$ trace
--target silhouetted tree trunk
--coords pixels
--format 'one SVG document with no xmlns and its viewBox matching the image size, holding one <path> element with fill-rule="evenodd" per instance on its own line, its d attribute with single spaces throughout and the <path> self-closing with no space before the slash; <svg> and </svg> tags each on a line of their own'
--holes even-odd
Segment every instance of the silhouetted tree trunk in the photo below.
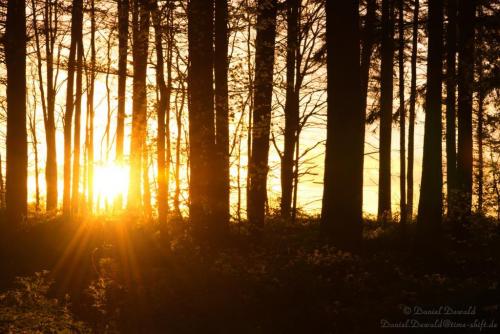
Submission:
<svg viewBox="0 0 500 334">
<path fill-rule="evenodd" d="M 428 250 L 439 246 L 438 243 L 441 233 L 442 207 L 442 144 L 441 133 L 442 129 L 441 118 L 441 101 L 443 42 L 443 0 L 429 0 L 428 39 L 427 82 L 427 88 L 425 106 L 426 111 L 421 185 L 417 224 L 418 239 L 420 243 L 429 246 Z"/>
<path fill-rule="evenodd" d="M 118 37 L 119 41 L 118 50 L 118 104 L 117 119 L 116 142 L 116 160 L 120 163 L 124 162 L 123 161 L 124 131 L 125 110 L 126 90 L 127 68 L 128 31 L 129 27 L 129 0 L 118 0 Z"/>
<path fill-rule="evenodd" d="M 94 192 L 93 188 L 94 184 L 94 113 L 95 115 L 94 106 L 95 76 L 96 57 L 95 38 L 96 27 L 95 12 L 95 1 L 91 0 L 90 6 L 91 24 L 90 47 L 91 51 L 90 68 L 90 78 L 89 87 L 87 87 L 87 105 L 88 109 L 87 116 L 88 127 L 87 136 L 87 153 L 88 157 L 87 166 L 87 174 L 88 198 L 87 197 L 89 213 L 92 213 L 94 204 L 93 200 Z M 109 112 L 109 93 L 108 96 L 108 114 Z M 109 130 L 107 127 L 107 134 L 109 138 Z M 106 145 L 106 152 L 108 151 L 108 147 Z"/>
<path fill-rule="evenodd" d="M 82 105 L 81 105 L 83 90 L 82 86 L 83 76 L 83 43 L 82 32 L 80 29 L 77 44 L 76 80 L 75 105 L 74 104 L 75 111 L 74 136 L 73 159 L 72 201 L 71 202 L 72 209 L 73 214 L 78 214 L 79 210 L 80 196 L 80 153 L 81 131 L 81 113 Z"/>
<path fill-rule="evenodd" d="M 381 71 L 380 104 L 380 145 L 378 199 L 378 220 L 391 220 L 391 147 L 392 125 L 393 93 L 393 72 L 394 40 L 393 41 L 394 30 L 393 10 L 394 10 L 393 0 L 382 0 L 382 32 L 381 55 Z"/>
<path fill-rule="evenodd" d="M 255 46 L 255 79 L 253 125 L 252 130 L 252 147 L 248 171 L 249 175 L 248 219 L 254 228 L 260 228 L 264 225 L 265 207 L 267 188 L 268 160 L 273 83 L 274 51 L 276 32 L 276 24 L 277 0 L 259 0 L 257 3 L 257 21 L 256 28 L 257 32 Z"/>
<path fill-rule="evenodd" d="M 7 5 L 6 33 L 5 38 L 5 59 L 7 70 L 7 132 L 6 141 L 7 159 L 6 204 L 7 218 L 11 223 L 20 224 L 27 214 L 27 168 L 28 170 L 26 115 L 26 6 L 25 0 L 10 0 Z"/>
<path fill-rule="evenodd" d="M 213 222 L 214 197 L 213 180 L 215 175 L 213 157 L 215 150 L 215 129 L 213 75 L 213 62 L 214 48 L 213 44 L 214 22 L 214 0 L 190 0 L 188 10 L 188 32 L 190 65 L 188 75 L 189 128 L 190 194 L 190 219 L 197 233 L 202 234 L 209 231 L 209 227 Z"/>
<path fill-rule="evenodd" d="M 416 71 L 418 43 L 418 29 L 419 7 L 419 0 L 415 0 L 413 13 L 412 34 L 411 68 L 411 76 L 409 106 L 409 118 L 408 141 L 408 150 L 407 191 L 407 204 L 408 218 L 411 222 L 413 218 L 414 178 L 414 148 L 416 105 L 416 85 L 417 75 Z"/>
<path fill-rule="evenodd" d="M 299 38 L 298 34 L 299 24 L 299 14 L 300 0 L 291 0 L 286 2 L 287 36 L 286 67 L 286 93 L 285 110 L 284 149 L 281 162 L 281 215 L 285 220 L 290 218 L 293 190 L 293 178 L 295 146 L 296 145 L 299 119 L 299 106 L 298 95 L 295 88 L 296 79 L 298 70 L 296 64 L 299 45 Z"/>
<path fill-rule="evenodd" d="M 406 201 L 406 153 L 405 149 L 406 135 L 406 120 L 404 82 L 405 84 L 404 75 L 404 51 L 405 47 L 404 32 L 404 0 L 398 0 L 398 15 L 398 32 L 399 42 L 398 57 L 399 79 L 399 110 L 400 132 L 400 223 L 405 225 L 407 216 Z"/>
<path fill-rule="evenodd" d="M 459 54 L 458 59 L 458 139 L 457 162 L 457 179 L 460 198 L 458 200 L 458 206 L 463 216 L 467 216 L 471 214 L 472 194 L 473 150 L 472 133 L 472 107 L 474 71 L 474 36 L 475 0 L 459 0 L 458 11 L 458 25 L 459 29 L 458 50 Z"/>
<path fill-rule="evenodd" d="M 228 21 L 228 0 L 215 0 L 215 33 L 214 56 L 215 94 L 216 146 L 216 150 L 218 178 L 215 186 L 217 191 L 216 208 L 216 218 L 221 226 L 228 226 L 230 215 L 230 194 L 229 151 L 229 115 L 228 92 L 228 44 L 229 40 Z"/>
<path fill-rule="evenodd" d="M 446 152 L 447 174 L 447 195 L 448 199 L 447 203 L 448 217 L 452 217 L 456 216 L 457 179 L 456 133 L 456 70 L 457 16 L 457 0 L 447 0 L 446 8 L 448 20 L 446 35 Z"/>
<path fill-rule="evenodd" d="M 361 89 L 362 103 L 361 107 L 364 113 L 366 110 L 367 97 L 369 78 L 369 73 L 371 61 L 375 39 L 375 33 L 376 13 L 377 5 L 376 0 L 367 0 L 367 6 L 364 25 L 362 33 L 361 64 Z"/>
<path fill-rule="evenodd" d="M 66 83 L 67 87 L 65 112 L 64 117 L 64 177 L 63 200 L 63 213 L 67 218 L 71 213 L 71 170 L 72 128 L 74 105 L 74 79 L 77 47 L 78 42 L 81 38 L 82 31 L 83 9 L 82 0 L 73 0 L 72 10 L 71 31 L 71 41 L 68 59 L 67 78 Z"/>
<path fill-rule="evenodd" d="M 133 63 L 134 67 L 133 86 L 133 101 L 132 130 L 130 154 L 130 175 L 127 206 L 131 210 L 138 210 L 141 206 L 141 177 L 143 150 L 143 145 L 146 132 L 147 93 L 146 80 L 148 49 L 149 27 L 150 20 L 149 19 L 148 0 L 134 0 L 133 17 Z"/>
<path fill-rule="evenodd" d="M 4 185 L 3 168 L 2 159 L 0 154 L 0 209 L 3 210 L 5 209 L 5 189 Z"/>
<path fill-rule="evenodd" d="M 167 168 L 165 143 L 166 135 L 166 111 L 170 102 L 170 93 L 167 89 L 164 77 L 164 63 L 162 39 L 163 35 L 160 13 L 157 1 L 154 1 L 154 8 L 152 12 L 153 23 L 155 32 L 155 45 L 157 62 L 156 67 L 156 82 L 160 96 L 157 108 L 158 130 L 157 146 L 158 182 L 158 219 L 160 224 L 164 224 L 167 220 L 168 204 Z"/>
<path fill-rule="evenodd" d="M 321 224 L 324 231 L 328 236 L 332 237 L 335 243 L 343 247 L 353 247 L 361 240 L 362 224 L 363 152 L 364 140 L 363 136 L 364 114 L 361 107 L 360 56 L 360 47 L 359 16 L 358 1 L 327 1 L 326 6 L 327 23 L 326 27 L 327 47 L 328 104 L 327 117 L 327 134 L 323 201 L 322 205 Z"/>
<path fill-rule="evenodd" d="M 149 175 L 149 151 L 146 140 L 147 136 L 147 129 L 144 137 L 143 148 L 143 157 L 142 162 L 143 166 L 142 170 L 143 176 L 142 178 L 143 182 L 143 201 L 144 215 L 146 219 L 150 219 L 152 215 L 151 196 L 150 182 Z"/>
<path fill-rule="evenodd" d="M 476 84 L 477 86 L 477 124 L 476 135 L 478 156 L 477 165 L 476 184 L 477 182 L 477 211 L 479 214 L 483 214 L 484 196 L 484 151 L 483 153 L 484 145 L 484 123 L 485 119 L 484 110 L 484 101 L 485 97 L 483 67 L 483 53 L 480 47 L 478 47 L 478 53 L 476 57 L 477 65 L 477 73 L 478 79 Z M 478 28 L 477 45 L 481 46 L 483 43 L 483 28 Z M 481 5 L 478 5 L 478 15 L 480 18 L 483 14 Z"/>
</svg>

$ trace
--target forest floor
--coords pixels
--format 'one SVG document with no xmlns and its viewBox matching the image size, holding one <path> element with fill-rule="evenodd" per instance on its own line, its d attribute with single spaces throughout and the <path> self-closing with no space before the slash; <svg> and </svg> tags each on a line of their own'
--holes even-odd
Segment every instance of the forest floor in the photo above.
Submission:
<svg viewBox="0 0 500 334">
<path fill-rule="evenodd" d="M 446 226 L 441 251 L 431 257 L 423 256 L 413 245 L 413 225 L 409 226 L 404 234 L 397 224 L 365 223 L 365 239 L 362 246 L 354 252 L 343 251 L 331 246 L 321 237 L 317 220 L 307 219 L 293 225 L 270 219 L 258 243 L 251 237 L 244 224 L 234 226 L 225 246 L 213 248 L 195 242 L 182 223 L 173 224 L 168 238 L 161 238 L 154 224 L 132 224 L 130 218 L 116 217 L 100 217 L 78 223 L 68 223 L 59 218 L 40 218 L 28 228 L 14 236 L 0 235 L 0 332 L 24 333 L 49 332 L 65 329 L 76 332 L 119 333 L 342 333 L 406 332 L 411 328 L 432 327 L 436 333 L 446 332 L 445 328 L 454 328 L 461 333 L 498 332 L 500 324 L 500 225 L 479 217 L 457 233 Z"/>
</svg>

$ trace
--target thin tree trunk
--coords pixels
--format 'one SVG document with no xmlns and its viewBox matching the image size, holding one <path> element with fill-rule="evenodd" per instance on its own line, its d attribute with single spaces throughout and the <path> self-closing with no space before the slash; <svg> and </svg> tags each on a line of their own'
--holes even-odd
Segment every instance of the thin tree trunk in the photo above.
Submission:
<svg viewBox="0 0 500 334">
<path fill-rule="evenodd" d="M 438 247 L 441 234 L 442 206 L 442 148 L 441 99 L 443 47 L 442 43 L 443 33 L 443 0 L 429 0 L 428 41 L 427 82 L 427 88 L 425 105 L 426 111 L 421 185 L 417 224 L 418 242 L 424 247 L 421 251 L 430 251 Z"/>
<path fill-rule="evenodd" d="M 419 7 L 419 0 L 415 0 L 413 13 L 412 34 L 411 68 L 411 76 L 409 106 L 409 118 L 408 141 L 408 150 L 407 191 L 407 202 L 408 220 L 413 221 L 413 210 L 414 186 L 414 149 L 415 127 L 416 105 L 416 85 L 417 75 L 416 71 L 418 43 L 418 29 Z"/>
<path fill-rule="evenodd" d="M 1 154 L 0 156 L 0 209 L 3 210 L 5 209 L 5 190 L 3 172 L 3 168 Z"/>
<path fill-rule="evenodd" d="M 217 194 L 215 213 L 216 219 L 220 228 L 224 228 L 228 225 L 230 216 L 230 200 L 229 145 L 229 117 L 228 82 L 228 45 L 229 41 L 228 20 L 228 0 L 215 0 L 215 25 L 214 30 L 215 34 L 214 55 L 215 103 L 216 141 L 217 175 L 216 183 L 215 187 Z"/>
<path fill-rule="evenodd" d="M 271 109 L 273 85 L 274 51 L 276 32 L 276 24 L 277 4 L 277 0 L 259 0 L 257 4 L 257 33 L 255 45 L 256 54 L 255 65 L 255 73 L 254 108 L 252 134 L 252 147 L 249 166 L 249 179 L 248 218 L 253 227 L 259 229 L 264 225 L 265 208 L 265 204 L 267 196 L 267 185 L 269 142 L 271 115 Z"/>
<path fill-rule="evenodd" d="M 142 171 L 143 175 L 142 179 L 143 181 L 143 201 L 144 215 L 146 219 L 150 219 L 152 215 L 151 196 L 150 184 L 149 173 L 149 152 L 147 144 L 147 133 L 144 138 L 143 147 L 143 157 L 142 161 L 143 165 Z"/>
<path fill-rule="evenodd" d="M 123 163 L 124 132 L 125 108 L 126 96 L 127 63 L 128 36 L 129 24 L 129 0 L 118 0 L 118 36 L 119 40 L 118 51 L 118 106 L 117 119 L 116 142 L 116 159 L 118 163 Z"/>
<path fill-rule="evenodd" d="M 134 66 L 133 89 L 133 101 L 132 130 L 130 154 L 130 177 L 128 195 L 128 209 L 134 211 L 139 211 L 141 204 L 141 176 L 144 138 L 146 133 L 146 123 L 147 101 L 146 80 L 149 30 L 149 21 L 148 0 L 134 0 L 133 19 L 133 58 Z"/>
<path fill-rule="evenodd" d="M 453 219 L 456 215 L 457 178 L 456 127 L 456 70 L 457 16 L 457 0 L 448 0 L 446 5 L 448 21 L 446 35 L 446 147 L 447 179 L 447 193 L 448 199 L 447 203 L 448 217 Z"/>
<path fill-rule="evenodd" d="M 377 2 L 376 0 L 367 0 L 367 6 L 365 19 L 365 23 L 363 28 L 362 37 L 361 62 L 361 90 L 362 104 L 361 106 L 363 111 L 366 112 L 367 95 L 368 89 L 369 77 L 369 73 L 371 61 L 375 40 L 375 30 Z"/>
<path fill-rule="evenodd" d="M 483 214 L 484 194 L 484 184 L 483 180 L 484 176 L 484 158 L 483 154 L 484 124 L 484 94 L 482 85 L 483 79 L 482 57 L 478 57 L 477 69 L 478 73 L 478 88 L 477 95 L 478 103 L 477 126 L 477 134 L 476 132 L 477 140 L 478 159 L 477 164 L 477 176 L 476 180 L 477 184 L 477 211 L 479 214 Z"/>
<path fill-rule="evenodd" d="M 328 1 L 326 5 L 327 70 L 328 85 L 327 134 L 325 162 L 324 188 L 321 219 L 321 225 L 324 233 L 334 241 L 340 247 L 355 247 L 362 238 L 362 200 L 363 178 L 363 150 L 364 140 L 363 136 L 364 116 L 361 106 L 360 44 L 359 17 L 359 6 L 358 1 Z"/>
<path fill-rule="evenodd" d="M 88 123 L 88 142 L 87 140 L 88 148 L 87 175 L 88 197 L 88 210 L 92 214 L 94 205 L 93 200 L 94 192 L 93 188 L 94 184 L 94 112 L 94 102 L 95 80 L 96 53 L 95 44 L 96 21 L 95 20 L 95 1 L 91 0 L 91 27 L 90 46 L 91 50 L 90 73 L 90 85 L 87 89 Z M 109 112 L 109 93 L 108 95 L 108 114 Z M 105 150 L 109 150 L 107 146 Z"/>
<path fill-rule="evenodd" d="M 299 108 L 297 94 L 295 87 L 296 79 L 297 75 L 296 60 L 299 47 L 299 38 L 298 34 L 299 24 L 299 14 L 300 0 L 292 0 L 286 2 L 287 30 L 286 72 L 286 91 L 285 110 L 284 149 L 281 164 L 281 217 L 288 220 L 290 217 L 293 193 L 293 182 L 294 156 L 297 137 L 299 118 Z"/>
<path fill-rule="evenodd" d="M 458 23 L 459 31 L 458 48 L 459 52 L 458 63 L 458 139 L 457 162 L 457 179 L 460 197 L 457 204 L 460 209 L 462 219 L 470 215 L 472 202 L 472 184 L 473 162 L 473 149 L 472 110 L 474 67 L 474 25 L 476 5 L 475 7 L 475 0 L 459 0 L 458 11 Z"/>
<path fill-rule="evenodd" d="M 399 110 L 400 132 L 400 223 L 405 225 L 407 216 L 406 201 L 406 153 L 405 149 L 406 141 L 406 123 L 405 100 L 405 95 L 404 88 L 405 90 L 404 69 L 404 51 L 405 47 L 404 30 L 404 0 L 398 0 L 399 8 L 398 26 L 399 44 L 398 56 L 399 78 Z"/>
<path fill-rule="evenodd" d="M 160 224 L 164 224 L 167 222 L 168 204 L 168 187 L 167 180 L 165 143 L 166 133 L 166 111 L 170 101 L 170 93 L 167 89 L 164 77 L 164 63 L 162 39 L 163 33 L 160 18 L 160 13 L 157 1 L 154 1 L 154 8 L 152 12 L 153 24 L 155 32 L 155 44 L 157 64 L 156 65 L 156 82 L 160 96 L 157 111 L 157 121 L 158 131 L 157 146 L 158 182 L 158 219 Z"/>
<path fill-rule="evenodd" d="M 74 215 L 78 214 L 79 210 L 79 204 L 81 199 L 80 194 L 80 159 L 81 125 L 81 110 L 82 108 L 81 103 L 83 91 L 82 85 L 83 79 L 83 43 L 82 32 L 80 29 L 77 45 L 76 79 L 75 106 L 74 104 L 75 112 L 74 135 L 73 164 L 72 185 L 72 199 L 71 203 L 72 207 L 71 210 Z"/>
<path fill-rule="evenodd" d="M 393 92 L 393 69 L 394 43 L 393 39 L 394 31 L 393 8 L 394 10 L 393 0 L 382 0 L 382 33 L 381 56 L 381 65 L 380 122 L 380 145 L 378 199 L 378 221 L 386 221 L 391 219 L 391 148 L 392 126 Z"/>
</svg>

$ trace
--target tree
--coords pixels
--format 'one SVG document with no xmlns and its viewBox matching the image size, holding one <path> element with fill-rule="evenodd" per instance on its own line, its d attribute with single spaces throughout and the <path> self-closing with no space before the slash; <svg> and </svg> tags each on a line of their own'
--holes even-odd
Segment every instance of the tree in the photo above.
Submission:
<svg viewBox="0 0 500 334">
<path fill-rule="evenodd" d="M 148 5 L 148 0 L 134 0 L 133 5 L 133 65 L 134 69 L 133 84 L 132 131 L 130 153 L 130 173 L 127 208 L 133 211 L 140 209 L 142 200 L 141 193 L 141 177 L 143 153 L 146 131 L 147 117 L 147 94 L 146 79 L 147 65 L 150 16 Z"/>
<path fill-rule="evenodd" d="M 154 7 L 152 12 L 153 24 L 155 32 L 155 45 L 157 62 L 156 67 L 156 82 L 160 96 L 157 107 L 158 127 L 157 149 L 158 177 L 158 219 L 160 224 L 166 223 L 168 210 L 168 186 L 167 165 L 170 161 L 166 159 L 165 138 L 171 134 L 166 133 L 167 123 L 170 118 L 166 116 L 170 105 L 170 91 L 165 82 L 164 75 L 164 63 L 162 39 L 163 33 L 161 22 L 161 16 L 157 1 L 153 2 Z M 171 59 L 169 57 L 167 67 L 171 68 Z"/>
<path fill-rule="evenodd" d="M 327 23 L 326 27 L 327 49 L 328 106 L 327 113 L 327 134 L 323 200 L 321 218 L 321 225 L 325 233 L 332 238 L 339 246 L 353 247 L 361 240 L 362 224 L 363 150 L 364 140 L 363 136 L 364 120 L 364 114 L 362 107 L 360 72 L 360 52 L 359 13 L 357 1 L 328 1 L 326 5 Z"/>
<path fill-rule="evenodd" d="M 214 171 L 213 154 L 215 150 L 215 132 L 213 74 L 213 58 L 214 52 L 213 39 L 214 23 L 213 16 L 214 0 L 190 0 L 188 8 L 188 27 L 189 69 L 188 76 L 189 130 L 190 190 L 190 219 L 197 233 L 203 234 L 209 231 L 209 227 L 213 222 L 213 208 L 214 192 L 213 185 Z"/>
<path fill-rule="evenodd" d="M 391 144 L 392 122 L 393 96 L 393 70 L 394 42 L 393 38 L 394 32 L 393 8 L 394 10 L 393 0 L 382 0 L 382 31 L 381 54 L 380 113 L 380 145 L 378 199 L 378 220 L 386 220 L 391 218 Z"/>
<path fill-rule="evenodd" d="M 126 92 L 127 66 L 128 33 L 129 25 L 129 0 L 117 0 L 118 8 L 118 24 L 119 28 L 118 35 L 119 40 L 118 51 L 118 106 L 117 119 L 116 142 L 116 159 L 119 164 L 123 162 L 124 131 Z"/>
<path fill-rule="evenodd" d="M 229 161 L 229 111 L 228 88 L 228 45 L 229 41 L 228 20 L 228 0 L 215 0 L 215 32 L 214 57 L 215 93 L 215 114 L 216 132 L 215 136 L 216 144 L 217 169 L 219 178 L 215 186 L 217 191 L 216 208 L 216 218 L 222 226 L 229 224 L 230 210 L 230 175 L 229 170 L 230 166 Z"/>
<path fill-rule="evenodd" d="M 361 82 L 362 110 L 366 113 L 366 105 L 368 88 L 371 59 L 375 42 L 375 35 L 376 13 L 377 5 L 376 0 L 367 0 L 366 12 L 362 34 L 362 38 L 361 59 Z"/>
<path fill-rule="evenodd" d="M 427 84 L 425 107 L 425 125 L 421 187 L 417 223 L 418 242 L 429 246 L 428 250 L 437 247 L 441 232 L 442 208 L 442 146 L 441 133 L 442 129 L 441 118 L 441 97 L 443 47 L 442 43 L 443 31 L 443 0 L 429 0 L 428 39 Z"/>
<path fill-rule="evenodd" d="M 71 172 L 72 126 L 74 107 L 74 79 L 78 41 L 81 40 L 83 13 L 83 5 L 82 0 L 73 0 L 71 20 L 71 41 L 68 59 L 67 78 L 66 86 L 67 86 L 65 111 L 64 118 L 64 177 L 63 200 L 63 213 L 67 218 L 71 213 Z"/>
<path fill-rule="evenodd" d="M 456 76 L 457 18 L 457 0 L 447 0 L 446 9 L 448 20 L 446 35 L 446 125 L 446 142 L 447 186 L 447 194 L 448 198 L 447 203 L 448 217 L 454 217 L 456 213 L 456 202 L 455 198 L 457 194 L 457 177 L 456 136 L 456 87 L 457 83 Z"/>
<path fill-rule="evenodd" d="M 259 229 L 263 226 L 265 213 L 265 204 L 267 196 L 267 186 L 268 162 L 270 132 L 271 112 L 271 108 L 273 85 L 274 51 L 276 35 L 276 24 L 277 4 L 277 0 L 259 0 L 257 3 L 257 21 L 256 28 L 257 32 L 255 44 L 255 61 L 254 102 L 252 136 L 252 146 L 248 169 L 249 176 L 248 213 L 249 220 L 253 227 Z"/>
<path fill-rule="evenodd" d="M 408 143 L 407 192 L 407 204 L 408 218 L 411 222 L 413 215 L 414 181 L 414 149 L 415 127 L 416 107 L 417 85 L 417 61 L 418 39 L 418 30 L 419 8 L 419 0 L 415 0 L 413 11 L 412 34 L 411 66 L 411 81 L 410 86 L 409 109 Z"/>
<path fill-rule="evenodd" d="M 289 219 L 291 210 L 293 185 L 294 156 L 299 122 L 299 97 L 296 88 L 296 83 L 298 71 L 296 64 L 299 51 L 299 9 L 301 2 L 300 0 L 291 0 L 286 2 L 287 36 L 286 65 L 286 91 L 285 112 L 284 149 L 281 164 L 281 216 L 285 219 Z"/>
<path fill-rule="evenodd" d="M 459 203 L 457 204 L 461 211 L 462 217 L 470 215 L 472 202 L 473 143 L 472 134 L 472 109 L 473 89 L 474 67 L 474 23 L 476 6 L 475 5 L 475 0 L 459 0 L 458 7 L 458 24 L 459 28 L 458 49 L 458 136 L 457 163 L 457 171 L 458 187 L 460 195 Z"/>
<path fill-rule="evenodd" d="M 405 225 L 407 216 L 406 201 L 406 153 L 405 149 L 406 123 L 405 100 L 404 71 L 404 51 L 405 47 L 404 30 L 404 0 L 398 0 L 398 32 L 399 46 L 398 50 L 399 88 L 399 110 L 400 132 L 400 223 Z"/>
</svg>

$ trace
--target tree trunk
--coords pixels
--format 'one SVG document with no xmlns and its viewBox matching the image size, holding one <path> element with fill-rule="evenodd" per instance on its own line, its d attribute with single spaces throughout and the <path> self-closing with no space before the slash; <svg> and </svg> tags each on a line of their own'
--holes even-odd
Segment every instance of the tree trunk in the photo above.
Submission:
<svg viewBox="0 0 500 334">
<path fill-rule="evenodd" d="M 393 4 L 393 0 L 382 0 L 382 32 L 381 55 L 381 71 L 380 104 L 380 143 L 379 174 L 378 207 L 378 221 L 386 221 L 391 219 L 391 147 L 392 125 L 393 93 L 393 67 L 394 47 L 393 34 L 394 36 Z"/>
<path fill-rule="evenodd" d="M 298 34 L 299 24 L 299 14 L 300 0 L 292 0 L 286 2 L 287 34 L 286 69 L 286 91 L 285 110 L 284 149 L 281 164 L 281 216 L 285 219 L 290 219 L 293 191 L 293 178 L 295 146 L 297 141 L 297 137 L 299 117 L 298 93 L 295 88 L 296 79 L 297 75 L 296 60 L 299 49 L 299 38 Z"/>
<path fill-rule="evenodd" d="M 447 185 L 447 195 L 448 199 L 447 203 L 448 215 L 451 218 L 456 216 L 457 179 L 456 132 L 456 87 L 457 83 L 456 78 L 456 55 L 457 15 L 457 0 L 448 0 L 446 5 L 448 21 L 446 35 L 446 141 Z"/>
<path fill-rule="evenodd" d="M 338 245 L 342 247 L 353 247 L 361 240 L 362 224 L 363 154 L 364 137 L 363 139 L 364 114 L 361 108 L 360 55 L 359 8 L 358 1 L 328 1 L 326 8 L 327 21 L 326 25 L 327 47 L 327 71 L 328 85 L 327 134 L 323 201 L 322 205 L 321 224 L 324 232 Z"/>
<path fill-rule="evenodd" d="M 458 207 L 463 218 L 471 214 L 472 194 L 473 150 L 472 131 L 472 104 L 474 72 L 474 30 L 475 8 L 475 0 L 459 0 L 458 11 L 458 22 L 459 30 L 458 49 L 459 53 L 458 60 L 458 139 L 457 162 L 457 184 L 459 191 Z"/>
<path fill-rule="evenodd" d="M 229 115 L 228 92 L 228 44 L 229 40 L 228 21 L 228 0 L 215 0 L 215 33 L 214 56 L 215 94 L 216 150 L 218 178 L 215 187 L 217 194 L 215 213 L 219 226 L 223 228 L 228 225 L 230 216 L 230 194 L 229 151 Z"/>
<path fill-rule="evenodd" d="M 6 140 L 7 162 L 6 203 L 7 219 L 18 226 L 27 215 L 27 175 L 28 163 L 26 117 L 26 4 L 24 0 L 10 0 L 7 5 L 6 33 L 5 38 L 5 59 L 7 70 L 7 86 L 6 90 L 7 100 L 7 133 Z"/>
<path fill-rule="evenodd" d="M 427 84 L 427 88 L 425 105 L 426 111 L 421 186 L 417 224 L 417 233 L 419 242 L 427 247 L 423 249 L 428 251 L 439 246 L 439 241 L 441 234 L 442 206 L 442 144 L 441 133 L 442 129 L 441 118 L 441 99 L 443 47 L 442 43 L 443 33 L 443 0 L 429 0 L 428 39 Z"/>
<path fill-rule="evenodd" d="M 87 140 L 88 152 L 87 171 L 88 199 L 88 209 L 90 213 L 92 213 L 94 204 L 93 198 L 94 194 L 93 188 L 94 184 L 94 113 L 95 115 L 94 106 L 95 76 L 96 57 L 95 40 L 96 25 L 95 14 L 95 1 L 91 0 L 91 27 L 90 46 L 91 50 L 90 73 L 90 83 L 87 94 L 87 102 L 88 110 L 87 114 L 88 120 L 88 136 Z M 108 96 L 108 114 L 109 112 L 109 93 Z M 108 149 L 106 146 L 106 153 Z"/>
<path fill-rule="evenodd" d="M 413 221 L 413 213 L 414 183 L 413 179 L 414 173 L 414 148 L 416 105 L 416 95 L 417 93 L 416 88 L 417 73 L 416 73 L 418 42 L 418 29 L 419 7 L 419 0 L 415 0 L 413 15 L 412 32 L 411 70 L 411 82 L 409 104 L 409 118 L 408 141 L 408 150 L 407 191 L 407 202 L 408 220 Z"/>
<path fill-rule="evenodd" d="M 406 120 L 404 82 L 405 84 L 404 75 L 404 51 L 405 47 L 404 32 L 404 0 L 398 0 L 399 7 L 398 26 L 399 44 L 398 57 L 399 79 L 399 110 L 400 132 L 400 223 L 405 225 L 407 216 L 406 201 L 406 149 L 405 145 L 406 139 Z"/>
<path fill-rule="evenodd" d="M 377 5 L 376 0 L 367 0 L 367 6 L 365 20 L 362 35 L 361 64 L 361 95 L 362 101 L 361 107 L 364 112 L 366 112 L 367 95 L 368 89 L 369 77 L 369 73 L 371 61 L 375 39 L 375 33 L 376 13 Z"/>
<path fill-rule="evenodd" d="M 73 214 L 78 214 L 79 210 L 79 204 L 81 199 L 80 194 L 80 153 L 81 131 L 81 103 L 83 91 L 82 87 L 83 71 L 83 44 L 82 31 L 80 29 L 77 44 L 76 81 L 75 111 L 74 135 L 73 162 L 72 199 L 71 204 L 72 208 L 71 209 Z"/>
<path fill-rule="evenodd" d="M 170 102 L 170 93 L 167 89 L 164 77 L 164 64 L 162 38 L 163 34 L 160 18 L 160 13 L 157 1 L 154 1 L 154 9 L 152 13 L 153 22 L 155 33 L 155 43 L 157 63 L 156 66 L 156 82 L 160 96 L 157 110 L 158 128 L 157 148 L 158 180 L 158 219 L 160 224 L 164 224 L 167 222 L 168 204 L 168 199 L 167 168 L 165 143 L 166 135 L 166 111 Z"/>
<path fill-rule="evenodd" d="M 129 210 L 140 212 L 141 204 L 141 176 L 144 138 L 146 133 L 147 91 L 146 80 L 148 49 L 149 25 L 149 19 L 148 0 L 134 0 L 133 17 L 133 62 L 134 70 L 133 83 L 132 130 L 130 154 L 130 175 L 127 206 Z"/>
<path fill-rule="evenodd" d="M 250 222 L 254 228 L 261 228 L 264 222 L 267 187 L 268 161 L 272 95 L 273 87 L 274 49 L 275 44 L 276 30 L 277 0 L 259 0 L 257 4 L 257 23 L 256 28 L 257 32 L 255 44 L 255 79 L 253 124 L 252 131 L 252 147 L 249 166 L 249 180 L 248 217 Z"/>
<path fill-rule="evenodd" d="M 213 18 L 214 0 L 190 0 L 188 10 L 188 32 L 190 65 L 188 74 L 189 132 L 189 148 L 190 178 L 189 182 L 190 198 L 190 219 L 197 234 L 204 235 L 209 231 L 209 227 L 213 222 L 214 197 L 213 180 L 215 173 L 213 159 L 215 151 L 215 132 L 213 76 L 213 63 L 214 49 L 213 42 L 214 22 Z"/>
<path fill-rule="evenodd" d="M 124 133 L 125 108 L 126 96 L 127 63 L 128 36 L 129 24 L 129 0 L 118 0 L 118 36 L 119 40 L 118 51 L 118 106 L 117 119 L 116 142 L 116 160 L 120 165 L 123 161 Z"/>
<path fill-rule="evenodd" d="M 82 13 L 83 9 L 82 0 L 73 0 L 71 26 L 71 41 L 68 62 L 66 86 L 67 85 L 65 113 L 64 116 L 64 177 L 63 200 L 63 214 L 67 217 L 69 217 L 71 213 L 71 160 L 72 138 L 71 139 L 74 105 L 74 77 L 76 58 L 77 45 L 82 31 Z"/>
</svg>

